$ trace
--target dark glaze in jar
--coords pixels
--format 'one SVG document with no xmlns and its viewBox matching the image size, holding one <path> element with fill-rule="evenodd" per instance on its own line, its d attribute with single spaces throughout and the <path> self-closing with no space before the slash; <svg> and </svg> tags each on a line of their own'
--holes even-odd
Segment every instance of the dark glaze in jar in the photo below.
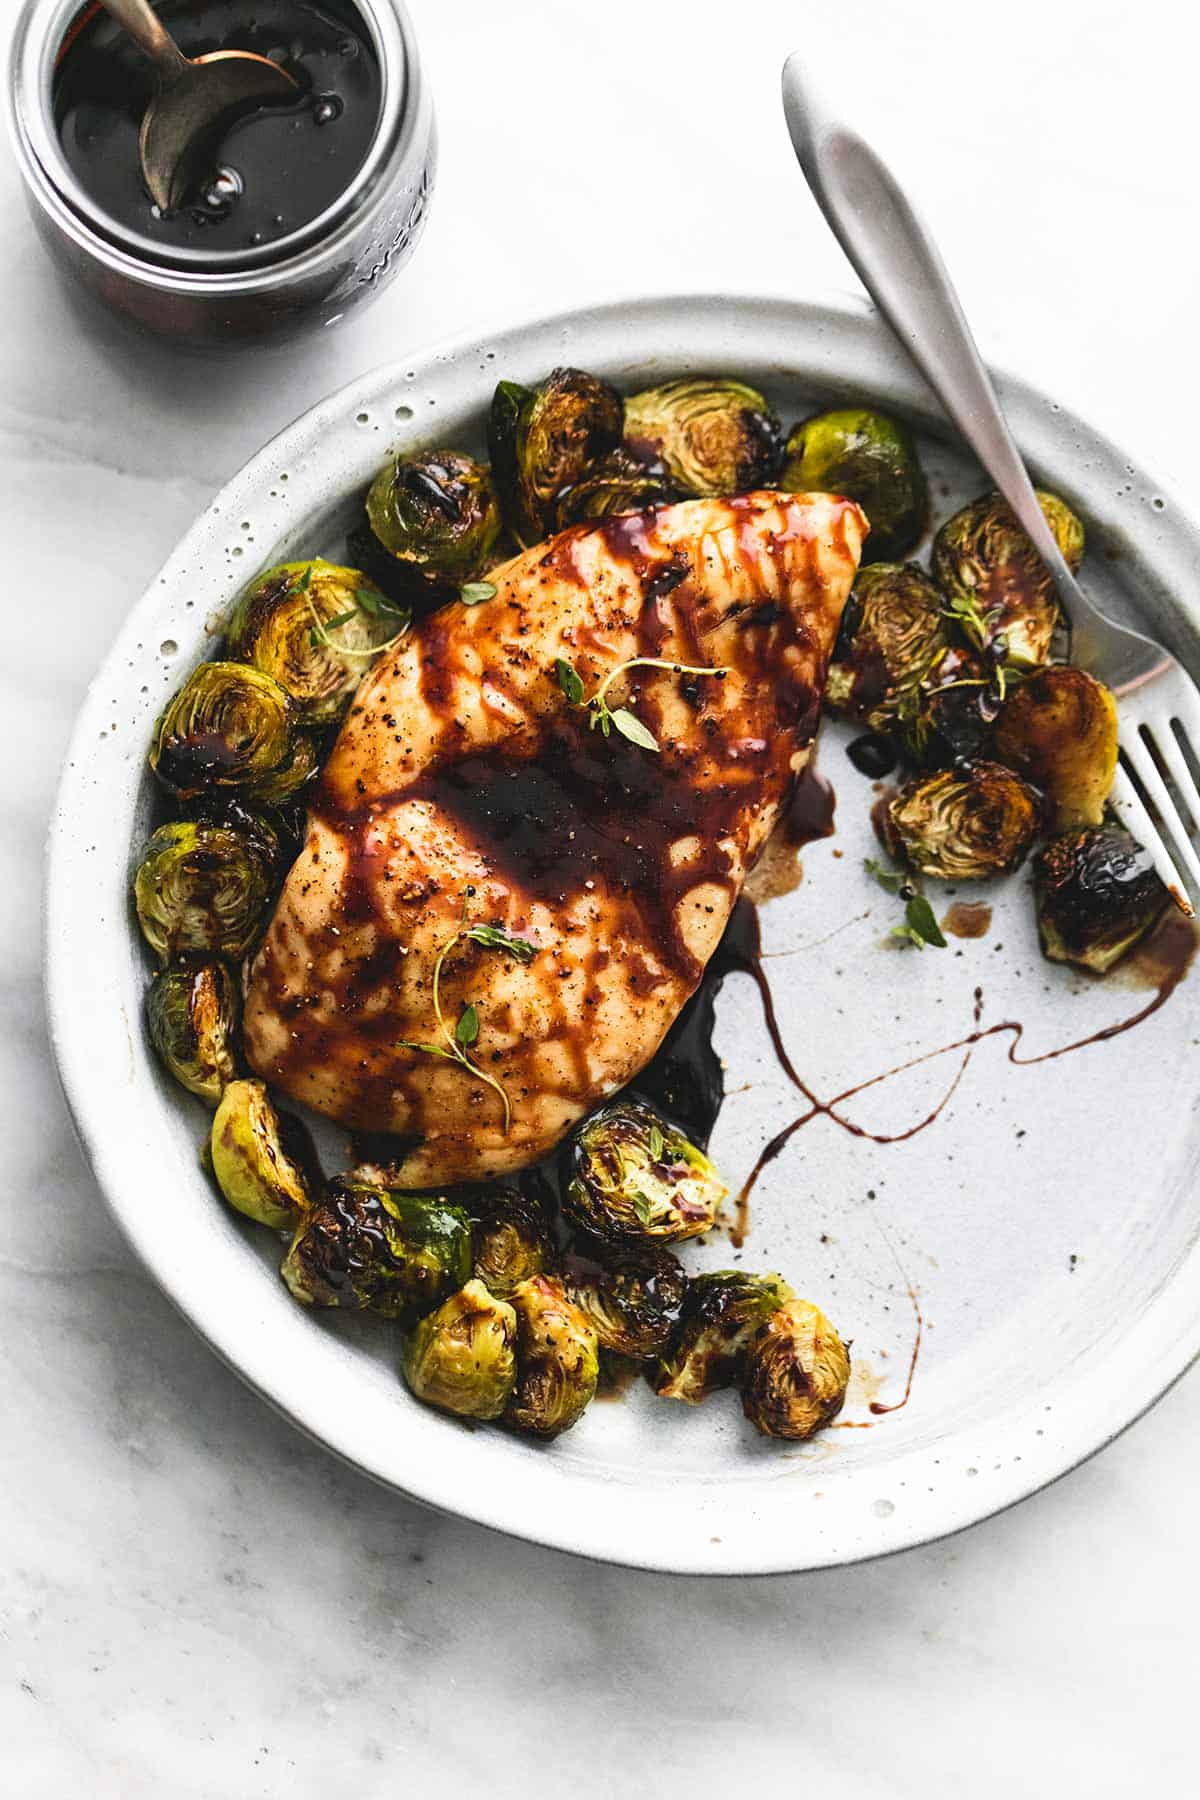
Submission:
<svg viewBox="0 0 1200 1800">
<path fill-rule="evenodd" d="M 224 49 L 247 49 L 281 64 L 298 82 L 297 98 L 290 105 L 261 107 L 233 121 L 212 149 L 206 173 L 186 206 L 166 216 L 153 204 L 141 179 L 138 143 L 140 120 L 157 87 L 151 63 L 105 13 L 86 13 L 62 50 L 54 88 L 54 114 L 66 163 L 91 200 L 118 224 L 170 249 L 226 251 L 267 246 L 303 228 L 331 207 L 361 169 L 379 120 L 382 71 L 358 12 L 345 0 L 209 0 L 187 6 L 167 3 L 157 9 L 189 58 Z"/>
</svg>

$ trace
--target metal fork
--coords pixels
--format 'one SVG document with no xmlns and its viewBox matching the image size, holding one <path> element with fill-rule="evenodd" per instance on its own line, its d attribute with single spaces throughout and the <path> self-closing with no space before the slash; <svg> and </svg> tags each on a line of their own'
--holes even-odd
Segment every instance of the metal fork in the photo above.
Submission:
<svg viewBox="0 0 1200 1800">
<path fill-rule="evenodd" d="M 814 196 L 864 286 L 1026 532 L 1052 575 L 1072 631 L 1072 658 L 1120 696 L 1120 758 L 1111 798 L 1115 811 L 1150 855 L 1182 911 L 1194 915 L 1187 887 L 1200 895 L 1200 860 L 1191 836 L 1200 831 L 1200 690 L 1173 656 L 1152 639 L 1110 619 L 1089 600 L 1068 568 L 1039 505 L 938 249 L 899 185 L 875 151 L 829 108 L 800 51 L 783 66 L 783 105 L 793 147 Z M 1146 808 L 1153 807 L 1161 832 Z"/>
</svg>

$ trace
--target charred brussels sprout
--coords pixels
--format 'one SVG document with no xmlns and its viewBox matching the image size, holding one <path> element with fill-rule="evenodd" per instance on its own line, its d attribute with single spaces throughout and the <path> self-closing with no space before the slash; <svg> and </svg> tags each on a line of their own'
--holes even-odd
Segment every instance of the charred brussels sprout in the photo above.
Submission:
<svg viewBox="0 0 1200 1800">
<path fill-rule="evenodd" d="M 259 934 L 273 895 L 277 840 L 261 821 L 254 829 L 197 820 L 182 820 L 161 826 L 150 838 L 134 878 L 134 897 L 140 925 L 147 942 L 164 963 L 188 956 L 211 956 L 237 962 L 245 955 Z"/>
<path fill-rule="evenodd" d="M 652 1256 L 623 1257 L 610 1265 L 570 1279 L 568 1285 L 572 1299 L 588 1315 L 602 1349 L 641 1362 L 661 1356 L 667 1349 L 689 1284 L 677 1260 L 666 1249 Z"/>
<path fill-rule="evenodd" d="M 329 1184 L 324 1198 L 299 1226 L 280 1271 L 292 1295 L 302 1303 L 373 1311 L 385 1317 L 412 1320 L 435 1307 L 445 1296 L 464 1286 L 470 1276 L 470 1231 L 467 1213 L 437 1196 L 392 1191 L 338 1178 Z"/>
<path fill-rule="evenodd" d="M 832 709 L 863 720 L 875 731 L 888 732 L 917 701 L 922 686 L 947 648 L 941 596 L 918 565 L 878 562 L 858 573 L 843 620 L 837 653 L 829 671 L 826 700 Z"/>
<path fill-rule="evenodd" d="M 146 1000 L 147 1022 L 151 1042 L 165 1067 L 186 1088 L 216 1108 L 223 1090 L 236 1076 L 236 1048 L 239 1012 L 238 987 L 229 969 L 223 963 L 214 962 L 160 972 L 151 984 Z"/>
<path fill-rule="evenodd" d="M 989 494 L 964 507 L 941 527 L 933 543 L 932 577 L 948 599 L 952 613 L 970 640 L 981 650 L 999 643 L 1008 662 L 1025 669 L 1047 662 L 1061 617 L 1054 582 L 1008 505 L 999 495 Z M 1052 493 L 1039 490 L 1037 497 L 1064 558 L 1072 572 L 1078 568 L 1085 547 L 1082 523 L 1065 503 Z"/>
<path fill-rule="evenodd" d="M 979 761 L 913 779 L 891 798 L 880 814 L 881 833 L 889 852 L 923 874 L 947 880 L 982 879 L 1006 873 L 1020 865 L 1040 827 L 1040 797 L 1012 771 L 994 762 Z"/>
<path fill-rule="evenodd" d="M 642 1101 L 622 1098 L 597 1113 L 578 1130 L 568 1150 L 569 1180 L 564 1193 L 564 1207 L 573 1220 L 603 1241 L 654 1239 L 672 1243 L 710 1231 L 727 1190 L 709 1159 L 678 1130 Z"/>
<path fill-rule="evenodd" d="M 921 767 L 939 767 L 987 755 L 993 724 L 1001 705 L 994 675 L 975 651 L 953 643 L 941 654 L 917 689 L 901 689 L 895 708 L 896 732 L 909 758 Z"/>
<path fill-rule="evenodd" d="M 613 386 L 577 368 L 558 368 L 532 389 L 504 380 L 496 386 L 488 424 L 489 452 L 506 522 L 523 545 L 530 546 L 555 527 L 555 501 L 561 491 L 576 486 L 592 465 L 612 452 L 620 442 L 625 405 Z"/>
<path fill-rule="evenodd" d="M 1117 765 L 1118 735 L 1116 704 L 1110 691 L 1083 670 L 1067 665 L 1051 665 L 1033 673 L 1006 701 L 994 733 L 995 756 L 1033 782 L 1047 798 L 1053 830 L 1064 831 L 1101 823 Z"/>
<path fill-rule="evenodd" d="M 812 1303 L 796 1298 L 784 1305 L 761 1326 L 746 1348 L 741 1383 L 744 1415 L 765 1435 L 792 1440 L 805 1440 L 832 1421 L 843 1407 L 850 1374 L 849 1350 L 824 1314 Z"/>
<path fill-rule="evenodd" d="M 257 785 L 267 780 L 291 756 L 294 709 L 288 693 L 272 675 L 237 661 L 201 663 L 166 709 L 158 723 L 149 759 L 152 770 L 167 789 L 184 799 L 210 792 L 253 793 Z"/>
<path fill-rule="evenodd" d="M 1054 838 L 1041 849 L 1034 862 L 1035 896 L 1042 949 L 1049 960 L 1073 963 L 1101 975 L 1111 968 L 1155 923 L 1171 898 L 1146 851 L 1125 831 L 1115 824 L 1104 824 Z"/>
<path fill-rule="evenodd" d="M 515 1343 L 518 1323 L 513 1307 L 490 1292 L 482 1280 L 472 1279 L 416 1325 L 403 1350 L 401 1368 L 410 1390 L 423 1402 L 461 1417 L 492 1421 L 502 1415 L 513 1393 L 516 1379 Z"/>
<path fill-rule="evenodd" d="M 227 624 L 226 651 L 230 658 L 247 663 L 273 677 L 290 695 L 303 722 L 321 727 L 337 721 L 345 711 L 374 653 L 407 625 L 407 615 L 396 610 L 363 572 L 319 560 L 278 565 L 255 579 L 239 599 Z"/>
<path fill-rule="evenodd" d="M 709 377 L 688 377 L 640 392 L 625 401 L 625 439 L 633 453 L 660 459 L 673 485 L 685 496 L 727 496 L 774 484 L 783 450 L 780 426 L 760 392 L 738 381 Z"/>
<path fill-rule="evenodd" d="M 552 504 L 551 526 L 555 531 L 579 523 L 647 509 L 673 500 L 674 491 L 662 462 L 642 460 L 625 446 L 619 447 L 585 469 L 578 479 L 558 493 Z"/>
<path fill-rule="evenodd" d="M 295 734 L 291 752 L 283 764 L 255 787 L 253 797 L 255 805 L 272 809 L 283 808 L 294 802 L 302 808 L 301 794 L 315 779 L 321 769 L 321 752 L 317 738 L 307 731 L 301 731 Z"/>
<path fill-rule="evenodd" d="M 293 1229 L 303 1220 L 320 1187 L 320 1177 L 306 1129 L 293 1116 L 275 1110 L 262 1081 L 237 1079 L 227 1084 L 213 1120 L 210 1143 L 212 1170 L 227 1202 L 244 1216 L 276 1230 Z"/>
<path fill-rule="evenodd" d="M 522 1281 L 548 1270 L 554 1261 L 554 1248 L 543 1209 L 514 1189 L 503 1189 L 486 1195 L 472 1211 L 473 1274 L 496 1295 L 504 1298 Z"/>
<path fill-rule="evenodd" d="M 657 1372 L 655 1390 L 659 1396 L 698 1405 L 714 1390 L 731 1385 L 738 1376 L 743 1351 L 751 1336 L 769 1316 L 791 1298 L 792 1288 L 778 1275 L 758 1276 L 738 1271 L 714 1271 L 690 1279 L 677 1324 Z"/>
<path fill-rule="evenodd" d="M 369 491 L 365 507 L 373 535 L 416 588 L 431 587 L 446 596 L 487 568 L 501 531 L 501 515 L 496 491 L 489 468 L 466 455 L 452 450 L 436 450 L 414 457 L 398 457 L 380 471 Z"/>
<path fill-rule="evenodd" d="M 519 1283 L 510 1299 L 517 1318 L 517 1384 L 504 1416 L 515 1428 L 549 1440 L 576 1423 L 595 1394 L 599 1373 L 599 1351 L 596 1333 L 587 1315 L 571 1300 L 559 1279 L 541 1274 Z"/>
<path fill-rule="evenodd" d="M 911 436 L 903 425 L 884 414 L 864 409 L 845 409 L 821 413 L 796 426 L 788 438 L 780 486 L 788 491 L 836 493 L 858 502 L 871 525 L 862 561 L 895 563 L 910 552 L 924 531 L 929 511 L 927 487 Z"/>
</svg>

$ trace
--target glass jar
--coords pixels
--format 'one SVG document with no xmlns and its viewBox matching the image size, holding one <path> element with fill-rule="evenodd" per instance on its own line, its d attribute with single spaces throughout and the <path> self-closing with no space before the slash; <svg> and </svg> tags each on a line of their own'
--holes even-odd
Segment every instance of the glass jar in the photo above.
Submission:
<svg viewBox="0 0 1200 1800">
<path fill-rule="evenodd" d="M 43 240 L 61 269 L 114 311 L 141 327 L 194 346 L 249 342 L 332 325 L 382 291 L 407 262 L 420 233 L 430 198 L 435 162 L 434 109 L 403 0 L 352 0 L 380 65 L 380 115 L 364 161 L 336 201 L 307 225 L 257 249 L 168 249 L 103 212 L 67 165 L 54 115 L 54 76 L 65 45 L 99 10 L 96 0 L 24 0 L 11 46 L 8 91 L 11 129 L 32 216 Z"/>
</svg>

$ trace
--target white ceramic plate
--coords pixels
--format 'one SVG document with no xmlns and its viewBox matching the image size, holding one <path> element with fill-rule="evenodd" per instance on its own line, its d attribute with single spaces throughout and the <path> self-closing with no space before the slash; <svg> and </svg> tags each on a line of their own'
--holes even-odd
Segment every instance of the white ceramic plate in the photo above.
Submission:
<svg viewBox="0 0 1200 1800">
<path fill-rule="evenodd" d="M 494 1430 L 469 1430 L 412 1402 L 396 1376 L 396 1336 L 378 1321 L 302 1312 L 275 1276 L 279 1245 L 221 1208 L 196 1163 L 207 1114 L 158 1070 L 140 1026 L 147 967 L 127 896 L 130 863 L 149 810 L 145 749 L 159 705 L 209 649 L 224 608 L 257 566 L 337 549 L 354 501 L 388 450 L 437 440 L 476 443 L 496 377 L 533 380 L 559 362 L 582 364 L 630 388 L 684 370 L 735 371 L 764 386 L 788 423 L 829 398 L 874 398 L 921 428 L 937 518 L 984 485 L 970 463 L 938 437 L 936 408 L 880 324 L 861 310 L 756 299 L 692 297 L 601 307 L 428 353 L 364 378 L 304 416 L 252 460 L 197 522 L 128 620 L 83 705 L 62 782 L 49 850 L 47 977 L 52 1036 L 68 1101 L 101 1186 L 140 1256 L 198 1331 L 260 1393 L 337 1454 L 408 1495 L 512 1533 L 612 1561 L 668 1570 L 743 1573 L 802 1569 L 890 1551 L 960 1528 L 1037 1489 L 1101 1446 L 1159 1396 L 1200 1350 L 1196 1095 L 1200 978 L 1133 1033 L 1033 1068 L 1011 1066 L 1003 1037 L 979 1045 L 936 1126 L 884 1147 L 816 1118 L 766 1172 L 756 1196 L 744 1265 L 781 1269 L 853 1338 L 856 1373 L 845 1418 L 871 1428 L 831 1430 L 804 1447 L 758 1439 L 729 1394 L 695 1410 L 659 1402 L 640 1386 L 619 1403 L 595 1404 L 579 1427 L 547 1449 Z M 837 836 L 806 851 L 803 885 L 763 909 L 763 929 L 785 1037 L 805 1078 L 825 1097 L 970 1030 L 974 988 L 982 987 L 984 1022 L 1019 1018 L 1029 1052 L 1065 1044 L 1137 1009 L 1148 995 L 1075 977 L 1038 957 L 1027 875 L 997 886 L 991 932 L 937 954 L 884 947 L 897 905 L 864 874 L 871 789 L 844 757 L 845 737 L 825 725 L 820 764 L 838 791 Z M 1200 537 L 1172 500 L 1085 425 L 1011 379 L 1001 394 L 1036 477 L 1077 503 L 1091 531 L 1087 579 L 1118 606 L 1136 592 L 1149 623 L 1195 666 Z M 717 1015 L 730 1092 L 713 1152 L 735 1186 L 766 1139 L 800 1109 L 771 1055 L 751 983 L 731 978 Z M 959 1059 L 943 1057 L 847 1102 L 846 1116 L 878 1133 L 904 1131 L 945 1093 Z M 872 1419 L 868 1400 L 900 1398 L 913 1340 L 912 1283 L 927 1324 L 909 1405 Z M 726 1241 L 687 1251 L 690 1266 L 722 1266 L 733 1254 Z"/>
</svg>

